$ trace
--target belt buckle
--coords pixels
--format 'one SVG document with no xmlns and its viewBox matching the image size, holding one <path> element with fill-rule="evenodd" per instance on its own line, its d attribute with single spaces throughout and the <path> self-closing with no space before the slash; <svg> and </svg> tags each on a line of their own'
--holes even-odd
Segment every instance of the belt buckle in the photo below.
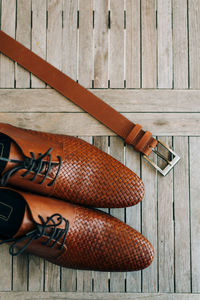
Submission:
<svg viewBox="0 0 200 300">
<path fill-rule="evenodd" d="M 180 159 L 180 157 L 171 149 L 165 144 L 162 141 L 158 140 L 158 144 L 162 145 L 163 147 L 164 148 L 168 150 L 168 153 L 170 153 L 172 159 L 169 159 L 166 157 L 161 153 L 157 150 L 156 149 L 152 149 L 152 152 L 163 159 L 163 160 L 167 162 L 167 165 L 162 169 L 155 163 L 149 159 L 146 155 L 143 155 L 143 156 L 147 162 L 151 165 L 164 176 L 166 176 L 171 169 L 177 164 Z"/>
</svg>

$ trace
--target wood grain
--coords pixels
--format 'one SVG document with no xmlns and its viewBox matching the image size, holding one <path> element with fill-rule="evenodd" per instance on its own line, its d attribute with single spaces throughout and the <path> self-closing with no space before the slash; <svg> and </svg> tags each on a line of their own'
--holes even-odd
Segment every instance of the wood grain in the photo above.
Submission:
<svg viewBox="0 0 200 300">
<path fill-rule="evenodd" d="M 164 179 L 158 174 L 129 146 L 124 147 L 123 141 L 93 118 L 52 89 L 47 89 L 45 84 L 0 53 L 0 121 L 27 128 L 58 133 L 80 136 L 120 160 L 140 176 L 145 184 L 145 197 L 140 205 L 125 209 L 112 209 L 112 213 L 140 231 L 150 240 L 155 250 L 155 259 L 150 267 L 140 272 L 116 273 L 83 271 L 61 268 L 44 261 L 37 257 L 24 255 L 13 259 L 8 253 L 8 246 L 0 246 L 0 299 L 146 299 L 177 300 L 199 299 L 200 287 L 200 263 L 199 194 L 200 100 L 200 46 L 199 42 L 200 22 L 200 4 L 198 0 L 121 0 L 117 1 L 111 0 L 44 0 L 0 0 L 1 19 L 0 25 L 3 30 L 80 83 L 135 123 L 139 123 L 171 145 L 173 140 L 173 146 L 182 159 L 179 163 Z"/>
<path fill-rule="evenodd" d="M 79 45 L 78 68 L 78 82 L 86 88 L 91 88 L 92 86 L 92 80 L 94 79 L 93 64 L 93 1 L 91 0 L 86 0 L 82 1 L 79 1 Z"/>
<path fill-rule="evenodd" d="M 129 88 L 140 88 L 140 68 L 141 68 L 140 58 L 141 48 L 140 50 L 141 45 L 140 36 L 141 35 L 140 30 L 140 0 L 133 1 L 129 0 L 127 0 L 126 3 L 126 58 L 125 73 L 126 87 Z"/>
<path fill-rule="evenodd" d="M 195 88 L 198 89 L 200 88 L 200 42 L 199 38 L 200 28 L 200 4 L 198 0 L 191 0 L 187 2 L 189 6 L 188 8 L 189 24 L 189 68 L 190 72 L 189 83 L 189 87 L 193 89 Z"/>
<path fill-rule="evenodd" d="M 0 291 L 10 291 L 12 287 L 12 258 L 9 254 L 8 249 L 9 251 L 9 245 L 2 245 L 0 248 L 0 263 L 1 267 L 0 278 Z M 3 0 L 1 4 L 1 29 L 15 38 L 15 25 L 16 7 L 14 1 L 10 2 Z M 0 54 L 0 88 L 5 87 L 14 88 L 14 63 L 12 62 L 6 57 Z M 10 15 L 10 19 L 7 18 L 8 12 Z"/>
<path fill-rule="evenodd" d="M 172 27 L 171 12 L 172 14 L 171 0 L 158 0 L 157 3 L 158 26 L 158 87 L 161 88 L 172 88 L 172 82 L 173 78 L 172 74 Z"/>
<path fill-rule="evenodd" d="M 28 48 L 30 48 L 31 43 L 30 39 L 31 33 L 31 0 L 22 0 L 17 2 L 17 18 L 16 37 L 17 41 L 18 41 Z M 15 69 L 16 75 L 16 87 L 19 88 L 30 88 L 30 73 L 22 68 L 21 66 L 17 65 L 16 66 L 16 71 Z"/>
<path fill-rule="evenodd" d="M 159 288 L 159 292 L 174 292 L 174 231 L 173 208 L 173 172 L 170 172 L 167 177 L 164 178 L 159 175 L 158 178 L 158 266 Z M 172 142 L 171 138 L 162 138 L 163 142 L 171 147 L 172 146 Z M 159 158 L 159 164 L 162 168 L 162 162 Z"/>
<path fill-rule="evenodd" d="M 174 89 L 188 88 L 188 25 L 187 12 L 188 14 L 187 0 L 174 0 L 173 3 L 173 57 L 174 79 Z"/>
<path fill-rule="evenodd" d="M 190 226 L 189 213 L 190 215 L 189 206 L 189 178 L 188 174 L 189 170 L 188 153 L 188 137 L 174 137 L 174 148 L 177 153 L 181 153 L 181 161 L 174 170 L 174 208 L 175 230 L 175 282 L 176 292 L 191 292 L 190 279 L 190 240 Z"/>
<path fill-rule="evenodd" d="M 178 90 L 138 89 L 90 89 L 90 91 L 107 103 L 120 112 L 153 112 L 151 113 L 160 112 L 174 113 L 177 112 L 200 112 L 200 103 L 199 99 L 200 95 L 200 90 Z M 83 110 L 53 89 L 6 89 L 0 88 L 0 111 L 3 112 L 75 112 L 80 112 Z M 177 117 L 179 119 L 178 114 Z"/>
<path fill-rule="evenodd" d="M 77 20 L 78 0 L 71 0 L 69 1 L 63 1 L 63 20 L 62 41 L 62 71 L 67 74 L 68 74 L 68 76 L 75 80 L 77 80 L 77 71 L 78 39 Z"/>
<path fill-rule="evenodd" d="M 141 72 L 142 80 L 142 87 L 145 88 L 155 88 L 157 84 L 157 42 L 156 19 L 156 2 L 155 0 L 151 0 L 147 1 L 146 0 L 142 0 L 141 3 L 142 4 L 141 9 L 141 20 L 142 28 L 141 26 L 142 34 L 142 47 L 141 51 L 142 55 L 142 74 Z"/>
<path fill-rule="evenodd" d="M 28 293 L 18 292 L 20 293 L 12 292 L 8 293 L 2 292 L 0 294 L 0 299 L 5 299 L 5 296 L 7 300 L 23 299 L 21 300 L 43 299 L 47 300 L 52 299 L 63 300 L 61 299 L 70 300 L 76 300 L 80 299 L 87 300 L 121 300 L 123 294 L 123 299 L 129 300 L 133 299 L 134 300 L 140 299 L 141 300 L 147 300 L 145 299 L 152 300 L 156 299 L 163 300 L 189 300 L 187 299 L 195 300 L 199 300 L 199 294 L 188 294 L 190 293 L 185 294 L 179 293 L 181 294 L 169 293 L 128 293 L 124 294 L 120 293 L 68 293 L 46 292 L 44 293 L 40 292 Z"/>
<path fill-rule="evenodd" d="M 191 274 L 192 280 L 192 293 L 200 293 L 200 262 L 199 258 L 200 248 L 200 210 L 199 201 L 200 197 L 199 174 L 199 164 L 200 154 L 199 150 L 200 144 L 200 137 L 191 137 L 190 140 L 190 194 L 191 216 L 191 266 L 192 270 Z"/>
<path fill-rule="evenodd" d="M 108 0 L 102 1 L 95 0 L 94 3 L 94 87 L 97 88 L 107 88 L 108 86 Z"/>
<path fill-rule="evenodd" d="M 110 87 L 113 88 L 120 88 L 124 87 L 124 1 L 122 0 L 114 1 L 116 0 L 110 0 L 110 52 L 109 71 Z"/>
<path fill-rule="evenodd" d="M 44 59 L 46 59 L 46 37 L 47 39 L 46 32 L 47 13 L 46 15 L 47 8 L 46 5 L 46 1 L 34 0 L 32 0 L 32 21 L 31 50 L 38 55 Z M 31 87 L 34 88 L 45 88 L 46 84 L 33 75 L 31 75 Z M 37 33 L 39 32 L 40 34 Z"/>
</svg>

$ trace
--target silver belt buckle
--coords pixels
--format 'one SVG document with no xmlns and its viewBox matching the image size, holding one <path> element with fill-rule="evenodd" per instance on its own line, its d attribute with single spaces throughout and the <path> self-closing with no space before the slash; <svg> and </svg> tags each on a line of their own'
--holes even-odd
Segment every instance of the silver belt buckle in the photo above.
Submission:
<svg viewBox="0 0 200 300">
<path fill-rule="evenodd" d="M 177 164 L 180 159 L 180 157 L 171 149 L 165 144 L 162 141 L 158 140 L 158 144 L 162 145 L 163 147 L 169 151 L 167 152 L 171 154 L 171 159 L 169 159 L 166 157 L 161 153 L 157 150 L 156 149 L 152 149 L 152 152 L 163 159 L 166 163 L 167 161 L 167 165 L 162 169 L 155 163 L 149 159 L 146 155 L 143 155 L 143 156 L 147 162 L 151 165 L 164 176 L 166 176 L 171 169 Z"/>
</svg>

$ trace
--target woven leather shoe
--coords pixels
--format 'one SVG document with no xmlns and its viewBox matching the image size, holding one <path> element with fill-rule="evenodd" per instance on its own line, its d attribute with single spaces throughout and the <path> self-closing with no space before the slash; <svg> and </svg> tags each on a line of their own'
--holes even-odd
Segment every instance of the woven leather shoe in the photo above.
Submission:
<svg viewBox="0 0 200 300">
<path fill-rule="evenodd" d="M 118 161 L 89 143 L 75 137 L 41 132 L 23 129 L 6 124 L 0 122 L 0 146 L 3 145 L 3 149 L 0 148 L 1 155 L 0 159 L 2 171 L 0 175 L 1 185 L 5 185 L 8 183 L 14 186 L 41 194 L 51 196 L 74 203 L 96 207 L 124 207 L 134 205 L 141 201 L 144 195 L 144 185 L 140 178 L 128 168 Z"/>
<path fill-rule="evenodd" d="M 17 255 L 25 251 L 36 255 L 46 259 L 55 264 L 65 267 L 80 269 L 85 269 L 107 271 L 127 271 L 140 270 L 150 265 L 153 259 L 154 251 L 152 246 L 143 235 L 138 232 L 119 220 L 103 212 L 86 208 L 59 200 L 38 195 L 14 190 L 9 188 L 0 188 L 0 196 L 1 200 L 0 207 L 0 235 L 1 243 L 10 243 L 9 251 L 11 255 Z"/>
</svg>

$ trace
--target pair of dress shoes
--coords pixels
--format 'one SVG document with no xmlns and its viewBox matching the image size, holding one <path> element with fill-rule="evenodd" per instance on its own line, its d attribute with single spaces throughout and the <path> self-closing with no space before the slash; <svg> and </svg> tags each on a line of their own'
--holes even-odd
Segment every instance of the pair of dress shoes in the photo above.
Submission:
<svg viewBox="0 0 200 300">
<path fill-rule="evenodd" d="M 63 267 L 104 271 L 127 271 L 140 270 L 150 265 L 154 256 L 154 249 L 148 240 L 141 234 L 123 222 L 103 212 L 87 207 L 125 207 L 134 205 L 141 201 L 144 195 L 144 186 L 140 178 L 125 166 L 104 152 L 80 139 L 74 137 L 22 129 L 8 124 L 0 123 L 0 181 L 2 186 L 0 190 L 0 243 L 8 243 L 10 246 L 9 250 L 11 255 L 17 255 L 25 251 L 44 258 Z M 4 187 L 8 184 L 13 187 Z"/>
</svg>

